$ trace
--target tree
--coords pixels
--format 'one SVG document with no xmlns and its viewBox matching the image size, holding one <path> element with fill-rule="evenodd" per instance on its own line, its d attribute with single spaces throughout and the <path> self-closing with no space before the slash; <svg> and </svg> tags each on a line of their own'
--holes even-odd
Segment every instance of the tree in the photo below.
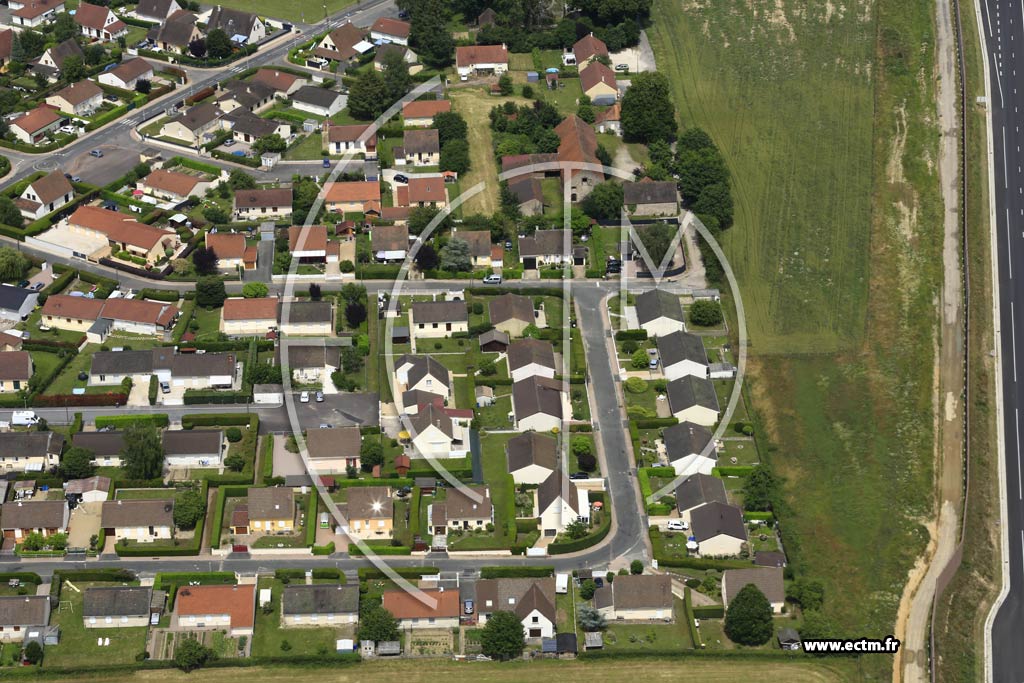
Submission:
<svg viewBox="0 0 1024 683">
<path fill-rule="evenodd" d="M 95 472 L 95 466 L 91 463 L 95 456 L 92 450 L 80 447 L 72 447 L 64 453 L 61 459 L 59 469 L 61 477 L 66 480 L 81 479 L 91 477 Z"/>
<path fill-rule="evenodd" d="M 95 66 L 101 63 L 106 57 L 106 53 L 101 44 L 97 43 L 95 44 L 90 44 L 84 48 L 85 61 L 88 66 Z"/>
<path fill-rule="evenodd" d="M 673 166 L 674 170 L 679 176 L 678 185 L 685 203 L 691 205 L 696 202 L 707 187 L 721 182 L 728 186 L 729 180 L 728 170 L 720 153 L 715 146 L 698 149 L 684 149 L 678 151 Z"/>
<path fill-rule="evenodd" d="M 23 278 L 30 266 L 28 259 L 19 251 L 11 247 L 0 247 L 0 278 L 7 281 L 12 280 L 17 280 Z"/>
<path fill-rule="evenodd" d="M 643 574 L 643 568 L 644 570 L 643 562 L 638 559 L 632 561 L 630 565 L 630 574 L 635 575 L 639 575 Z"/>
<path fill-rule="evenodd" d="M 14 227 L 22 227 L 24 223 L 24 219 L 19 210 L 11 198 L 4 195 L 0 195 L 0 223 Z M 4 246 L 4 250 L 14 251 L 14 250 Z M 19 251 L 15 253 L 20 255 Z"/>
<path fill-rule="evenodd" d="M 803 624 L 798 628 L 801 638 L 805 640 L 814 639 L 828 639 L 836 637 L 837 630 L 831 620 L 821 612 L 816 610 L 807 610 L 803 612 Z"/>
<path fill-rule="evenodd" d="M 624 200 L 623 186 L 617 181 L 606 181 L 596 185 L 583 201 L 581 207 L 588 216 L 600 220 L 616 220 L 620 218 Z"/>
<path fill-rule="evenodd" d="M 268 287 L 265 283 L 259 282 L 248 282 L 243 287 L 242 294 L 244 298 L 262 298 L 267 296 L 269 291 Z"/>
<path fill-rule="evenodd" d="M 206 48 L 210 57 L 214 59 L 222 59 L 231 55 L 233 48 L 230 39 L 222 29 L 217 28 L 209 32 L 206 37 Z"/>
<path fill-rule="evenodd" d="M 188 52 L 197 59 L 203 59 L 208 53 L 206 39 L 201 36 L 191 41 L 188 45 Z"/>
<path fill-rule="evenodd" d="M 378 604 L 371 604 L 362 610 L 359 616 L 358 636 L 360 640 L 366 640 L 379 642 L 397 640 L 399 634 L 397 621 L 390 612 Z"/>
<path fill-rule="evenodd" d="M 217 271 L 218 257 L 212 248 L 208 247 L 198 247 L 192 253 L 192 262 L 197 273 L 201 275 L 211 275 Z"/>
<path fill-rule="evenodd" d="M 349 112 L 355 119 L 366 120 L 376 119 L 385 109 L 387 94 L 386 87 L 382 77 L 377 71 L 371 69 L 358 76 L 350 89 L 348 103 Z"/>
<path fill-rule="evenodd" d="M 206 276 L 199 279 L 196 284 L 196 304 L 201 307 L 206 308 L 214 308 L 221 307 L 227 296 L 223 280 L 216 276 Z"/>
<path fill-rule="evenodd" d="M 202 645 L 195 638 L 187 637 L 183 640 L 179 640 L 176 645 L 174 653 L 174 661 L 176 666 L 183 671 L 188 672 L 201 668 L 216 658 L 216 654 L 212 649 Z"/>
<path fill-rule="evenodd" d="M 408 225 L 410 234 L 419 235 L 432 223 L 441 211 L 434 206 L 426 206 L 424 207 L 413 207 L 409 214 Z M 451 226 L 451 219 L 450 214 L 444 214 L 443 218 L 438 221 L 435 226 L 435 231 L 440 232 L 448 230 Z"/>
<path fill-rule="evenodd" d="M 218 224 L 223 224 L 229 222 L 229 215 L 225 209 L 217 205 L 212 204 L 201 209 L 204 218 L 211 223 Z"/>
<path fill-rule="evenodd" d="M 765 465 L 757 465 L 751 472 L 743 489 L 744 501 L 744 506 L 746 510 L 765 511 L 771 510 L 773 500 L 777 493 L 777 482 L 770 470 Z"/>
<path fill-rule="evenodd" d="M 460 174 L 465 173 L 469 170 L 471 161 L 470 157 L 468 140 L 463 139 L 449 140 L 441 147 L 439 167 L 442 171 L 452 171 Z"/>
<path fill-rule="evenodd" d="M 277 132 L 272 134 L 260 137 L 253 143 L 252 147 L 256 152 L 261 153 L 267 152 L 276 153 L 283 152 L 287 147 L 287 143 Z"/>
<path fill-rule="evenodd" d="M 33 640 L 29 642 L 24 651 L 24 657 L 27 662 L 32 665 L 38 665 L 43 660 L 43 649 L 38 641 Z M 63 13 L 57 16 L 61 16 L 65 13 Z"/>
<path fill-rule="evenodd" d="M 577 608 L 577 618 L 581 626 L 584 631 L 592 632 L 602 630 L 606 625 L 606 618 L 595 608 L 586 605 L 582 605 Z"/>
<path fill-rule="evenodd" d="M 507 73 L 503 73 L 498 80 L 498 86 L 500 94 L 504 96 L 508 96 L 513 94 L 513 82 L 511 76 Z"/>
<path fill-rule="evenodd" d="M 152 89 L 152 84 L 150 80 L 144 79 L 138 79 L 136 82 L 135 89 L 137 93 L 144 94 L 149 94 Z"/>
<path fill-rule="evenodd" d="M 348 303 L 345 309 L 345 315 L 348 326 L 353 329 L 358 328 L 360 324 L 367 319 L 367 311 L 366 306 L 362 301 L 356 300 Z"/>
<path fill-rule="evenodd" d="M 320 301 L 322 297 L 321 286 L 316 283 L 311 283 L 309 289 L 310 299 L 313 301 Z"/>
<path fill-rule="evenodd" d="M 446 143 L 452 140 L 466 140 L 468 133 L 468 126 L 464 118 L 460 113 L 452 111 L 437 113 L 433 119 L 433 127 L 438 130 L 439 141 L 442 146 Z"/>
<path fill-rule="evenodd" d="M 723 322 L 723 315 L 721 307 L 717 302 L 709 300 L 697 300 L 689 307 L 689 320 L 691 324 L 706 327 L 711 327 L 719 325 Z"/>
<path fill-rule="evenodd" d="M 501 212 L 506 216 L 514 220 L 521 217 L 521 211 L 518 197 L 512 192 L 506 180 L 500 181 L 500 198 Z"/>
<path fill-rule="evenodd" d="M 324 208 L 320 206 L 316 215 L 310 215 L 317 198 L 320 192 L 320 188 L 315 179 L 304 176 L 293 176 L 293 224 L 298 225 L 304 225 L 307 221 L 311 224 L 315 223 Z"/>
<path fill-rule="evenodd" d="M 591 104 L 585 104 L 581 103 L 577 109 L 577 115 L 580 119 L 589 124 L 593 124 L 596 119 L 596 115 Z"/>
<path fill-rule="evenodd" d="M 717 182 L 704 187 L 696 201 L 691 206 L 693 212 L 700 216 L 709 216 L 715 218 L 722 229 L 731 227 L 733 221 L 734 207 L 728 182 Z"/>
<path fill-rule="evenodd" d="M 596 456 L 591 453 L 584 453 L 576 456 L 580 470 L 587 472 L 592 472 L 596 470 L 597 464 Z"/>
<path fill-rule="evenodd" d="M 522 623 L 515 613 L 507 611 L 500 610 L 492 612 L 480 634 L 480 640 L 482 652 L 489 657 L 501 660 L 508 660 L 520 657 L 525 647 L 525 638 Z"/>
<path fill-rule="evenodd" d="M 173 512 L 174 523 L 180 530 L 193 530 L 206 513 L 206 501 L 198 490 L 190 489 L 176 497 Z"/>
<path fill-rule="evenodd" d="M 403 48 L 389 50 L 384 54 L 381 65 L 382 79 L 388 106 L 398 101 L 412 88 L 412 80 L 409 73 L 408 65 L 403 56 Z"/>
<path fill-rule="evenodd" d="M 228 179 L 228 184 L 233 190 L 252 189 L 256 189 L 256 182 L 254 178 L 246 172 L 239 169 L 233 169 L 230 173 Z"/>
<path fill-rule="evenodd" d="M 37 532 L 32 532 L 25 537 L 22 543 L 22 549 L 30 551 L 35 551 L 42 550 L 46 544 L 45 539 L 41 533 Z"/>
<path fill-rule="evenodd" d="M 235 472 L 241 472 L 245 466 L 245 459 L 240 453 L 234 453 L 224 458 L 224 464 L 231 470 Z"/>
<path fill-rule="evenodd" d="M 45 35 L 38 31 L 33 29 L 27 29 L 16 34 L 17 40 L 23 52 L 19 57 L 25 57 L 14 60 L 24 63 L 41 56 L 45 50 L 47 39 Z M 12 56 L 13 54 L 13 45 L 12 47 Z"/>
<path fill-rule="evenodd" d="M 657 267 L 662 263 L 670 248 L 675 234 L 672 228 L 666 224 L 658 223 L 641 228 L 638 232 L 642 242 L 645 247 L 652 262 Z"/>
<path fill-rule="evenodd" d="M 770 640 L 773 633 L 772 608 L 764 594 L 753 584 L 747 584 L 731 600 L 725 616 L 724 631 L 729 639 L 738 644 L 752 646 L 762 645 Z"/>
<path fill-rule="evenodd" d="M 592 453 L 592 447 L 590 439 L 586 437 L 578 437 L 573 438 L 571 442 L 571 447 L 574 455 L 578 457 L 581 455 L 588 455 Z"/>
<path fill-rule="evenodd" d="M 447 24 L 449 13 L 446 0 L 418 0 L 416 6 L 411 9 L 411 21 L 410 42 L 425 65 L 437 69 L 446 67 L 453 62 L 454 42 Z"/>
<path fill-rule="evenodd" d="M 649 143 L 656 140 L 673 141 L 676 136 L 675 108 L 670 98 L 668 79 L 660 72 L 642 72 L 632 76 L 632 84 L 622 97 L 620 117 L 624 138 L 627 142 L 640 142 Z"/>
<path fill-rule="evenodd" d="M 415 263 L 420 271 L 434 270 L 438 267 L 439 259 L 436 251 L 431 244 L 423 243 L 417 252 L 415 259 Z"/>
<path fill-rule="evenodd" d="M 635 369 L 643 369 L 648 367 L 649 362 L 647 352 L 643 349 L 638 349 L 631 357 L 631 366 Z"/>
<path fill-rule="evenodd" d="M 63 42 L 79 34 L 80 30 L 72 15 L 66 12 L 61 12 L 55 17 L 52 27 L 55 40 L 59 43 Z"/>
<path fill-rule="evenodd" d="M 592 599 L 597 589 L 596 583 L 591 579 L 586 579 L 581 583 L 579 593 L 580 597 L 584 600 L 588 600 Z"/>
<path fill-rule="evenodd" d="M 65 83 L 75 83 L 84 79 L 87 74 L 87 70 L 83 58 L 77 55 L 71 55 L 65 58 L 60 70 L 61 78 Z"/>
<path fill-rule="evenodd" d="M 440 255 L 440 267 L 444 270 L 451 272 L 467 272 L 472 270 L 472 257 L 469 245 L 466 241 L 458 238 L 452 238 L 442 249 Z"/>
<path fill-rule="evenodd" d="M 364 472 L 370 472 L 375 465 L 382 465 L 384 461 L 382 446 L 378 440 L 368 439 L 362 441 L 360 449 L 360 464 Z"/>
<path fill-rule="evenodd" d="M 247 382 L 251 384 L 280 384 L 282 380 L 281 366 L 277 365 L 273 365 L 269 363 L 253 363 L 246 365 Z"/>
<path fill-rule="evenodd" d="M 133 422 L 127 426 L 123 434 L 121 453 L 122 467 L 128 479 L 145 480 L 154 479 L 162 475 L 164 460 L 164 451 L 159 433 L 152 423 L 144 422 Z"/>
<path fill-rule="evenodd" d="M 571 539 L 576 540 L 585 537 L 589 532 L 589 528 L 586 522 L 582 518 L 577 518 L 565 526 L 565 534 Z"/>
<path fill-rule="evenodd" d="M 805 610 L 819 610 L 823 607 L 825 590 L 823 584 L 820 580 L 803 578 L 800 578 L 791 583 L 786 592 L 787 598 L 799 604 Z"/>
</svg>

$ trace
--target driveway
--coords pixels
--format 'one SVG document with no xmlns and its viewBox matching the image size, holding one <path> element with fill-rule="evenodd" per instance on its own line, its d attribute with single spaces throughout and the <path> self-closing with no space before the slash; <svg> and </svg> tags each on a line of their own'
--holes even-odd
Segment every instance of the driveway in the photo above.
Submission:
<svg viewBox="0 0 1024 683">
<path fill-rule="evenodd" d="M 644 71 L 656 71 L 655 57 L 651 46 L 645 31 L 640 34 L 640 40 L 637 46 L 633 48 L 628 48 L 624 50 L 610 54 L 610 58 L 613 65 L 622 64 L 626 64 L 629 68 L 630 73 L 634 73 Z"/>
<path fill-rule="evenodd" d="M 82 502 L 71 512 L 68 530 L 68 546 L 72 548 L 88 548 L 93 535 L 97 535 L 101 527 L 101 514 L 102 502 Z"/>
<path fill-rule="evenodd" d="M 101 149 L 104 155 L 101 159 L 93 157 L 86 151 L 70 158 L 60 158 L 55 161 L 62 166 L 64 172 L 80 176 L 85 183 L 101 186 L 108 184 L 121 177 L 130 169 L 140 161 L 139 149 L 119 146 L 115 144 L 104 144 L 97 139 L 94 149 Z M 112 129 L 119 127 L 121 123 L 115 123 L 108 126 Z"/>
<path fill-rule="evenodd" d="M 258 282 L 269 283 L 272 279 L 272 274 L 273 262 L 275 254 L 275 244 L 272 237 L 270 241 L 261 239 L 257 246 L 257 267 L 252 270 L 243 271 L 243 282 Z"/>
</svg>

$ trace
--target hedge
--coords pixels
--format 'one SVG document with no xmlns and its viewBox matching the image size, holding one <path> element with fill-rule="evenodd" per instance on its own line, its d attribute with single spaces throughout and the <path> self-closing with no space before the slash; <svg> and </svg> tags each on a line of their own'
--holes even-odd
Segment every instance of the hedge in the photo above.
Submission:
<svg viewBox="0 0 1024 683">
<path fill-rule="evenodd" d="M 750 521 L 760 521 L 773 522 L 775 518 L 774 514 L 770 511 L 744 511 L 743 515 L 745 520 Z"/>
<path fill-rule="evenodd" d="M 148 391 L 148 397 L 149 405 L 152 406 L 156 404 L 157 399 L 159 382 L 156 376 L 151 374 Z"/>
<path fill-rule="evenodd" d="M 44 296 L 48 296 L 59 293 L 64 290 L 75 276 L 75 270 L 67 270 L 56 278 L 40 292 L 40 299 Z"/>
<path fill-rule="evenodd" d="M 609 533 L 611 526 L 611 512 L 604 493 L 592 492 L 591 499 L 595 501 L 600 500 L 605 503 L 602 513 L 602 521 L 596 532 L 590 534 L 584 538 L 548 544 L 548 553 L 554 555 L 576 552 L 591 547 L 602 541 Z"/>
<path fill-rule="evenodd" d="M 190 543 L 166 547 L 144 547 L 148 544 L 138 544 L 134 546 L 124 547 L 119 544 L 115 544 L 115 550 L 119 557 L 172 556 L 191 556 L 198 555 L 202 549 L 203 530 L 206 518 L 210 512 L 208 508 L 196 524 L 194 536 Z M 208 484 L 207 480 L 201 480 L 200 492 L 204 501 L 208 501 Z"/>
<path fill-rule="evenodd" d="M 693 646 L 696 648 L 701 641 L 698 633 L 692 608 L 691 588 L 688 585 L 684 590 L 684 613 Z"/>
<path fill-rule="evenodd" d="M 481 579 L 514 578 L 545 578 L 553 576 L 555 570 L 554 566 L 537 566 L 520 565 L 516 566 L 506 566 L 484 567 L 480 569 Z"/>
<path fill-rule="evenodd" d="M 158 428 L 166 428 L 169 424 L 169 418 L 167 414 L 153 413 L 148 414 L 129 414 L 123 415 L 101 416 L 96 417 L 95 422 L 96 428 L 99 429 L 106 427 L 124 428 L 135 423 L 149 423 Z"/>
<path fill-rule="evenodd" d="M 476 286 L 467 288 L 465 291 L 474 295 L 499 295 L 507 293 L 511 293 L 526 296 L 549 296 L 559 298 L 564 298 L 564 293 L 562 289 L 557 287 L 525 287 L 521 288 L 491 287 L 486 287 Z"/>
<path fill-rule="evenodd" d="M 220 545 L 223 523 L 223 517 L 226 505 L 226 499 L 229 497 L 243 497 L 247 496 L 248 490 L 248 486 L 223 485 L 218 487 L 218 492 L 214 504 L 215 508 L 213 512 L 214 515 L 211 536 L 211 548 L 218 549 Z"/>
<path fill-rule="evenodd" d="M 216 404 L 238 404 L 247 403 L 251 397 L 251 392 L 237 391 L 225 391 L 194 389 L 186 389 L 184 396 L 184 405 L 191 405 Z"/>
<path fill-rule="evenodd" d="M 724 618 L 725 614 L 725 608 L 721 605 L 703 605 L 701 606 L 693 606 L 692 611 L 694 618 L 715 619 Z"/>
<path fill-rule="evenodd" d="M 246 156 L 238 156 L 227 153 L 219 149 L 215 149 L 210 152 L 212 157 L 221 160 L 231 162 L 253 168 L 259 168 L 262 162 L 258 159 Z"/>
<path fill-rule="evenodd" d="M 33 351 L 54 352 L 63 349 L 77 354 L 79 346 L 87 340 L 84 334 L 80 341 L 77 345 L 70 342 L 46 339 L 33 339 L 27 340 L 22 343 L 22 350 Z"/>
<path fill-rule="evenodd" d="M 128 394 L 111 392 L 102 394 L 60 395 L 38 395 L 32 398 L 30 402 L 33 407 L 83 407 L 122 406 L 127 404 Z"/>
<path fill-rule="evenodd" d="M 319 496 L 317 489 L 314 486 L 310 491 L 307 503 L 306 512 L 306 536 L 305 541 L 307 546 L 311 546 L 315 545 L 316 533 L 318 527 L 317 510 L 318 510 Z"/>
<path fill-rule="evenodd" d="M 263 484 L 267 485 L 268 480 L 272 478 L 273 474 L 273 458 L 274 438 L 274 434 L 266 434 L 263 438 L 261 451 L 262 473 Z"/>
<path fill-rule="evenodd" d="M 409 525 L 410 531 L 410 538 L 414 538 L 422 533 L 419 525 L 420 515 L 418 514 L 421 504 L 422 492 L 420 487 L 413 487 L 411 497 L 409 509 L 410 513 Z"/>
<path fill-rule="evenodd" d="M 191 429 L 198 426 L 242 426 L 249 425 L 252 418 L 257 417 L 256 415 L 245 413 L 218 413 L 216 414 L 187 414 L 183 416 L 181 421 L 183 429 Z"/>
<path fill-rule="evenodd" d="M 379 545 L 372 542 L 366 542 L 371 554 L 383 556 L 410 555 L 412 549 L 408 546 L 392 546 L 388 544 L 383 544 Z M 357 545 L 354 543 L 349 545 L 349 556 L 363 556 L 367 554 Z"/>
<path fill-rule="evenodd" d="M 539 522 L 539 518 L 517 518 L 516 521 L 517 533 L 529 533 L 537 530 Z"/>
<path fill-rule="evenodd" d="M 315 556 L 328 556 L 333 554 L 336 550 L 335 542 L 331 541 L 326 546 L 322 546 L 314 545 L 312 548 L 312 554 Z"/>
<path fill-rule="evenodd" d="M 714 476 L 725 477 L 744 477 L 748 476 L 752 473 L 754 468 L 751 466 L 721 466 L 713 468 L 712 473 Z"/>
<path fill-rule="evenodd" d="M 144 288 L 138 292 L 138 298 L 164 302 L 175 303 L 180 299 L 180 295 L 177 291 L 171 290 L 165 290 L 149 288 Z"/>
<path fill-rule="evenodd" d="M 646 330 L 641 329 L 639 330 L 621 330 L 616 332 L 615 337 L 615 341 L 625 341 L 629 340 L 636 341 L 645 341 L 648 337 Z"/>
<path fill-rule="evenodd" d="M 592 424 L 588 423 L 583 424 L 574 424 L 570 425 L 569 432 L 584 432 L 588 433 L 593 431 Z"/>
<path fill-rule="evenodd" d="M 675 418 L 645 418 L 634 420 L 634 421 L 639 429 L 655 429 L 665 427 L 669 427 L 678 424 L 678 420 Z"/>
<path fill-rule="evenodd" d="M 390 571 L 404 578 L 418 578 L 424 575 L 435 575 L 440 573 L 439 569 L 435 567 L 425 567 L 391 567 Z M 362 567 L 358 569 L 359 581 L 387 579 L 388 578 L 383 571 L 374 567 Z"/>
<path fill-rule="evenodd" d="M 31 583 L 37 585 L 44 583 L 38 574 L 29 572 L 6 572 L 4 573 L 0 573 L 0 582 L 5 584 L 12 579 L 17 579 L 23 583 Z"/>
<path fill-rule="evenodd" d="M 168 160 L 165 164 L 165 168 L 172 168 L 179 165 L 191 169 L 211 174 L 218 177 L 222 169 L 218 167 L 210 164 L 206 164 L 186 157 L 176 156 Z"/>
<path fill-rule="evenodd" d="M 274 349 L 274 342 L 271 340 L 259 339 L 240 339 L 236 340 L 203 342 L 193 342 L 189 344 L 189 348 L 193 348 L 210 352 L 248 352 L 251 342 L 255 341 L 256 345 L 257 351 L 270 351 Z M 172 342 L 163 345 L 170 347 L 176 344 Z"/>
</svg>

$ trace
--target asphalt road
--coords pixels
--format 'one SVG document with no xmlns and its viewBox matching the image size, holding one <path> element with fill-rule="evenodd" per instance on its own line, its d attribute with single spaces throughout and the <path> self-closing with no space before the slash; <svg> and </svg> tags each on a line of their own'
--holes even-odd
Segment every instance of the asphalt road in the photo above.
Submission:
<svg viewBox="0 0 1024 683">
<path fill-rule="evenodd" d="M 1024 143 L 1024 114 L 1019 109 L 1024 106 L 1024 8 L 1019 1 L 983 0 L 983 29 L 991 81 L 991 116 L 994 158 L 995 211 L 997 236 L 1002 370 L 1007 515 L 1009 550 L 1009 592 L 992 625 L 993 681 L 1024 681 L 1024 648 L 1020 647 L 1021 635 L 1024 631 L 1024 493 L 1020 433 L 1020 413 L 1024 405 L 1024 374 L 1018 380 L 1018 364 L 1024 373 L 1024 338 L 1019 352 L 1016 343 L 1015 306 L 1024 306 L 1024 162 L 1021 147 Z M 1016 58 L 1016 50 L 1022 50 L 1022 58 Z"/>
</svg>

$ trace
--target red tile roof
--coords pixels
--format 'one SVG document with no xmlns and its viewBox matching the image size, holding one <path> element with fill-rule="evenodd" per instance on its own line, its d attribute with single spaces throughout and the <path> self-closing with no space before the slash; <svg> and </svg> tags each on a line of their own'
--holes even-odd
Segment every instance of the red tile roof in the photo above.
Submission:
<svg viewBox="0 0 1024 683">
<path fill-rule="evenodd" d="M 450 591 L 426 590 L 422 591 L 427 599 L 426 604 L 415 594 L 402 590 L 396 591 L 383 592 L 383 607 L 391 613 L 396 619 L 431 618 L 451 618 L 460 616 L 460 601 L 458 591 Z"/>
<path fill-rule="evenodd" d="M 320 225 L 315 226 L 292 226 L 288 228 L 289 250 L 293 252 L 298 251 L 308 252 L 313 251 L 321 251 L 326 252 L 328 241 L 327 230 L 326 226 Z"/>
<path fill-rule="evenodd" d="M 578 65 L 590 58 L 601 55 L 608 56 L 609 52 L 606 44 L 591 33 L 589 35 L 582 38 L 573 45 L 573 52 L 576 58 Z"/>
<path fill-rule="evenodd" d="M 172 193 L 179 196 L 186 197 L 201 180 L 197 176 L 179 172 L 159 169 L 153 171 L 142 180 L 144 185 L 151 188 Z"/>
<path fill-rule="evenodd" d="M 379 183 L 371 181 L 351 181 L 349 182 L 336 182 L 328 184 L 325 199 L 327 203 L 346 202 L 362 202 L 380 200 L 381 196 Z"/>
<path fill-rule="evenodd" d="M 579 74 L 582 88 L 585 93 L 601 82 L 613 89 L 617 89 L 617 87 L 615 75 L 611 68 L 597 61 L 593 61 L 584 68 Z"/>
<path fill-rule="evenodd" d="M 411 178 L 408 184 L 408 200 L 410 204 L 414 205 L 420 202 L 446 202 L 446 193 L 443 178 L 439 177 L 432 177 L 430 178 Z"/>
<path fill-rule="evenodd" d="M 420 118 L 431 118 L 439 113 L 451 111 L 451 100 L 417 100 L 403 104 L 402 115 L 406 120 Z"/>
<path fill-rule="evenodd" d="M 245 236 L 240 233 L 216 233 L 206 235 L 206 246 L 214 251 L 219 259 L 242 259 L 246 248 Z"/>
<path fill-rule="evenodd" d="M 263 298 L 229 298 L 225 300 L 222 313 L 224 321 L 253 320 L 277 320 L 278 299 L 274 297 L 265 297 Z"/>
<path fill-rule="evenodd" d="M 410 35 L 411 27 L 409 23 L 402 21 L 385 17 L 381 17 L 371 26 L 371 31 L 387 35 L 395 36 L 401 38 L 406 38 Z"/>
<path fill-rule="evenodd" d="M 507 48 L 503 45 L 475 45 L 456 47 L 456 62 L 458 67 L 468 67 L 479 64 L 507 64 L 508 60 L 508 53 Z"/>
<path fill-rule="evenodd" d="M 48 105 L 40 105 L 23 116 L 13 121 L 11 125 L 19 128 L 30 134 L 35 133 L 60 120 L 61 117 L 56 113 L 56 109 Z"/>
<path fill-rule="evenodd" d="M 175 604 L 175 611 L 180 616 L 198 616 L 226 614 L 230 616 L 231 628 L 246 628 L 254 626 L 255 586 L 251 585 L 229 585 L 183 586 L 179 588 Z"/>
<path fill-rule="evenodd" d="M 111 240 L 150 250 L 166 238 L 176 238 L 173 234 L 152 226 L 138 222 L 119 212 L 111 211 L 95 206 L 81 206 L 68 218 L 69 224 L 105 234 Z"/>
</svg>

